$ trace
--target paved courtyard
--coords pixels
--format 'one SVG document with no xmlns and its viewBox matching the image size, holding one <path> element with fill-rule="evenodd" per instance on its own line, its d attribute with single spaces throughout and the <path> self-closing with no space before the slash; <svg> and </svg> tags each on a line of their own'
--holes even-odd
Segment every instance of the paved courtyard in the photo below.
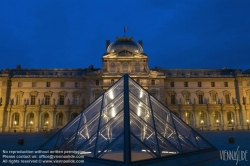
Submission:
<svg viewBox="0 0 250 166">
<path fill-rule="evenodd" d="M 244 161 L 239 161 L 237 162 L 236 160 L 226 161 L 221 160 L 221 161 L 211 164 L 212 165 L 230 165 L 235 166 L 236 164 L 239 166 L 249 166 L 250 164 L 250 131 L 199 131 L 201 135 L 211 142 L 214 146 L 218 148 L 222 153 L 228 151 L 233 152 L 235 153 L 238 148 L 238 152 L 242 152 L 245 156 Z M 0 133 L 0 139 L 1 159 L 1 163 L 0 165 L 7 165 L 2 163 L 3 159 L 2 160 L 3 150 L 9 150 L 7 151 L 14 150 L 36 150 L 46 141 L 52 136 L 55 134 L 53 133 Z M 24 145 L 18 145 L 18 139 L 23 137 L 24 141 Z M 228 137 L 232 137 L 230 136 L 234 137 L 234 143 L 228 143 Z M 28 165 L 36 165 L 34 164 L 25 164 Z M 238 159 L 238 160 L 242 159 L 242 157 Z M 13 164 L 16 165 L 21 165 L 19 164 Z"/>
</svg>

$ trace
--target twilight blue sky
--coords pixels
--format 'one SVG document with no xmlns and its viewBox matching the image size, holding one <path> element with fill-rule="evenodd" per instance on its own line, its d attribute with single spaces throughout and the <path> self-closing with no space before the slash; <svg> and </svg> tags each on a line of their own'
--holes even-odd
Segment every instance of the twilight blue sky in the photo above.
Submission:
<svg viewBox="0 0 250 166">
<path fill-rule="evenodd" d="M 104 0 L 4 0 L 0 0 L 0 69 L 7 68 L 15 68 L 18 63 L 24 68 L 85 68 L 92 64 L 96 67 L 101 67 L 101 57 L 105 51 L 105 44 L 106 40 L 115 41 L 115 37 L 124 35 L 123 30 L 124 26 L 128 26 L 129 30 L 125 33 L 127 37 L 134 37 L 134 41 L 143 40 L 144 51 L 149 57 L 149 67 L 153 67 L 157 66 L 165 68 L 221 68 L 225 67 L 245 70 L 250 68 L 250 0 Z"/>
</svg>

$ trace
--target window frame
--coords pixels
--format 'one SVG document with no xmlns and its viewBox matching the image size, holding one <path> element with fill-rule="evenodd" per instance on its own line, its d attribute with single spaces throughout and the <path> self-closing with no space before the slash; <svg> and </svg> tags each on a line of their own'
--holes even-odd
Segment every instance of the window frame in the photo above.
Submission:
<svg viewBox="0 0 250 166">
<path fill-rule="evenodd" d="M 46 87 L 51 87 L 51 82 L 46 82 Z"/>
</svg>

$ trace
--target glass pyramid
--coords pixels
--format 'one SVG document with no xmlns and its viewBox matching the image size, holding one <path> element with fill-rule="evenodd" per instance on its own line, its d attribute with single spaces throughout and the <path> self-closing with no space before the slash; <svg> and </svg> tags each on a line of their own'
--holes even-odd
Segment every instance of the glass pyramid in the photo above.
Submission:
<svg viewBox="0 0 250 166">
<path fill-rule="evenodd" d="M 176 155 L 189 152 L 200 151 L 206 149 L 215 148 L 194 130 L 151 95 L 126 74 L 120 79 L 97 99 L 93 102 L 74 119 L 58 132 L 53 137 L 40 147 L 41 150 L 73 150 L 82 151 L 85 157 L 87 157 L 117 161 L 124 163 L 132 163 L 136 161 L 148 159 L 160 158 L 165 156 Z"/>
</svg>

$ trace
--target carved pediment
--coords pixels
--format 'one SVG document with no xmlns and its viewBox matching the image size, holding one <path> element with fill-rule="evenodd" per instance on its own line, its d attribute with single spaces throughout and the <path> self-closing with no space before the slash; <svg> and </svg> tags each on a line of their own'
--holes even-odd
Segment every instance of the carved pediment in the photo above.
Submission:
<svg viewBox="0 0 250 166">
<path fill-rule="evenodd" d="M 60 96 L 65 96 L 66 98 L 67 92 L 66 91 L 62 91 L 57 94 Z"/>
<path fill-rule="evenodd" d="M 213 90 L 209 92 L 211 97 L 212 94 L 213 95 L 217 95 L 217 92 Z"/>
<path fill-rule="evenodd" d="M 38 92 L 36 91 L 32 91 L 31 93 L 30 91 L 30 96 L 34 96 L 37 97 L 38 96 Z"/>
<path fill-rule="evenodd" d="M 190 92 L 185 90 L 185 91 L 182 92 L 183 96 L 187 96 L 186 95 L 190 96 Z"/>
<path fill-rule="evenodd" d="M 81 96 L 81 92 L 79 91 L 75 91 L 74 93 L 73 91 L 73 96 Z"/>
<path fill-rule="evenodd" d="M 174 95 L 176 95 L 176 92 L 171 90 L 169 91 L 168 92 L 169 96 Z"/>
<path fill-rule="evenodd" d="M 203 92 L 199 90 L 197 91 L 196 92 L 197 97 L 199 95 L 204 95 L 204 92 Z"/>
<path fill-rule="evenodd" d="M 126 50 L 124 50 L 117 53 L 118 56 L 133 56 L 136 55 L 131 52 Z"/>
<path fill-rule="evenodd" d="M 231 95 L 231 93 L 229 91 L 225 90 L 224 92 L 223 90 L 223 95 Z"/>
<path fill-rule="evenodd" d="M 17 91 L 15 95 L 17 96 L 19 96 L 23 97 L 24 92 L 20 91 L 19 91 L 18 92 Z"/>
<path fill-rule="evenodd" d="M 54 92 L 48 91 L 44 93 L 44 96 L 50 96 L 51 97 L 53 93 Z"/>
</svg>

